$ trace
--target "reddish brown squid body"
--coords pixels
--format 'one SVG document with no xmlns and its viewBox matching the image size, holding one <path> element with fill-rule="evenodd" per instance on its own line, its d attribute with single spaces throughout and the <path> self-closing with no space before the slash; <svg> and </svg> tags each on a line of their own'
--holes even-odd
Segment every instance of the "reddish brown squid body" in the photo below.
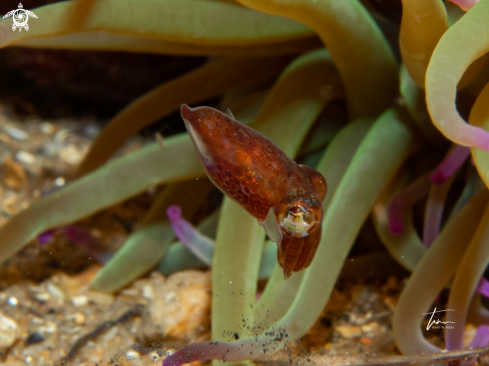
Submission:
<svg viewBox="0 0 489 366">
<path fill-rule="evenodd" d="M 278 260 L 284 271 L 286 277 L 309 266 L 313 258 L 321 237 L 322 203 L 327 191 L 326 181 L 320 173 L 308 167 L 297 164 L 267 138 L 251 128 L 238 122 L 232 117 L 210 107 L 191 108 L 182 104 L 181 111 L 182 117 L 207 174 L 213 183 L 225 194 L 237 202 L 259 221 L 264 227 L 269 237 L 278 244 Z"/>
</svg>

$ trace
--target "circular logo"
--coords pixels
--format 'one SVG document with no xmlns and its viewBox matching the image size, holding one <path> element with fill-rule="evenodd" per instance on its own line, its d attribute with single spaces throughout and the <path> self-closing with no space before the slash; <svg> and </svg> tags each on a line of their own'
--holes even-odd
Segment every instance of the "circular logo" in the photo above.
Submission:
<svg viewBox="0 0 489 366">
<path fill-rule="evenodd" d="M 34 13 L 28 10 L 24 9 L 22 4 L 20 3 L 19 2 L 18 8 L 9 12 L 3 17 L 4 19 L 8 17 L 12 16 L 13 21 L 12 30 L 14 31 L 19 28 L 19 32 L 24 28 L 27 32 L 29 29 L 28 22 L 29 16 L 31 16 L 35 18 L 38 18 Z"/>
<path fill-rule="evenodd" d="M 27 25 L 28 19 L 28 14 L 25 9 L 20 8 L 15 10 L 13 16 L 13 20 L 14 26 L 18 27 L 19 28 L 26 28 L 27 31 L 28 29 L 28 23 Z"/>
</svg>

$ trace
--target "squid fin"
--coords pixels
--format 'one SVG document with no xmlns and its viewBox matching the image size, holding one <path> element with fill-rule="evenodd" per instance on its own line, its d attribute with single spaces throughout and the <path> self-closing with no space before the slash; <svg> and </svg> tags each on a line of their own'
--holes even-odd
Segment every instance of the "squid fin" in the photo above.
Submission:
<svg viewBox="0 0 489 366">
<path fill-rule="evenodd" d="M 227 110 L 226 108 L 225 114 L 234 119 L 235 119 L 235 118 L 229 108 Z"/>
</svg>

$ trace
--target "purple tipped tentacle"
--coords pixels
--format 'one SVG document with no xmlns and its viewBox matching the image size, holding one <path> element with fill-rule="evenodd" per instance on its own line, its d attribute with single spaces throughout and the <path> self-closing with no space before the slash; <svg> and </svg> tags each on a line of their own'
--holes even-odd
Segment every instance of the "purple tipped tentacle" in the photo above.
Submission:
<svg viewBox="0 0 489 366">
<path fill-rule="evenodd" d="M 210 342 L 193 343 L 169 356 L 163 361 L 163 366 L 180 366 L 186 363 L 197 361 L 218 360 L 220 359 L 224 361 L 243 361 L 256 358 L 251 351 L 253 347 L 249 347 L 248 342 L 240 342 L 240 341 L 232 343 L 220 342 Z"/>
<path fill-rule="evenodd" d="M 211 266 L 214 250 L 214 241 L 206 236 L 201 234 L 193 225 L 182 217 L 182 211 L 180 207 L 176 205 L 173 205 L 167 208 L 167 215 L 174 232 L 178 239 L 197 257 L 207 265 Z"/>
<path fill-rule="evenodd" d="M 52 229 L 42 233 L 37 236 L 37 239 L 40 244 L 45 244 L 49 243 L 58 229 Z"/>
<path fill-rule="evenodd" d="M 167 215 L 169 219 L 172 223 L 182 219 L 182 212 L 181 208 L 177 205 L 172 205 L 167 208 Z"/>
<path fill-rule="evenodd" d="M 59 231 L 63 230 L 66 237 L 70 242 L 84 248 L 91 257 L 101 264 L 107 263 L 113 255 L 112 253 L 101 250 L 101 248 L 97 238 L 96 238 L 87 230 L 78 226 L 73 225 L 69 225 L 62 228 L 57 228 L 46 231 L 38 235 L 37 239 L 40 244 L 45 244 L 51 241 L 54 235 Z"/>
<path fill-rule="evenodd" d="M 403 230 L 403 212 L 407 207 L 411 206 L 419 200 L 428 194 L 430 183 L 430 174 L 425 174 L 420 177 L 409 185 L 397 193 L 392 199 L 389 204 L 387 211 L 390 232 L 396 235 L 401 233 Z"/>
<path fill-rule="evenodd" d="M 479 282 L 478 287 L 477 285 L 476 291 L 482 295 L 489 298 L 489 281 L 483 277 Z"/>
<path fill-rule="evenodd" d="M 402 233 L 404 227 L 402 218 L 403 214 L 404 206 L 397 201 L 392 200 L 388 207 L 388 217 L 389 229 L 393 235 L 397 235 Z"/>
<path fill-rule="evenodd" d="M 69 241 L 71 241 L 75 243 L 88 249 L 92 249 L 97 246 L 96 239 L 89 231 L 85 229 L 78 226 L 73 225 L 69 225 L 64 228 L 65 234 Z"/>
<path fill-rule="evenodd" d="M 108 262 L 113 255 L 113 254 L 105 251 L 101 248 L 100 244 L 99 239 L 94 236 L 91 232 L 81 227 L 73 225 L 69 225 L 64 228 L 64 232 L 66 236 L 69 241 L 84 248 L 90 256 L 94 259 L 99 263 L 104 264 Z"/>
<path fill-rule="evenodd" d="M 481 0 L 447 0 L 459 6 L 462 10 L 467 11 L 471 9 L 474 5 L 480 1 Z"/>
<path fill-rule="evenodd" d="M 489 326 L 485 325 L 480 325 L 477 329 L 476 333 L 470 345 L 470 348 L 486 347 L 489 343 Z"/>
<path fill-rule="evenodd" d="M 179 366 L 183 364 L 196 361 L 217 360 L 221 360 L 227 362 L 234 362 L 260 359 L 277 351 L 285 347 L 289 344 L 289 334 L 285 328 L 271 328 L 259 334 L 252 337 L 242 338 L 234 342 L 218 342 L 218 341 L 194 343 L 180 350 L 168 357 L 163 362 L 163 366 Z"/>
<path fill-rule="evenodd" d="M 465 146 L 457 145 L 447 154 L 445 158 L 438 166 L 432 174 L 431 179 L 432 183 L 437 185 L 441 185 L 456 172 L 467 159 L 470 154 L 470 148 Z"/>
<path fill-rule="evenodd" d="M 469 346 L 469 349 L 486 347 L 489 343 L 489 326 L 485 325 L 482 325 L 477 327 L 476 333 L 474 337 Z M 474 358 L 461 362 L 456 362 L 458 363 L 453 362 L 449 363 L 450 365 L 471 366 L 476 364 L 477 360 Z M 447 344 L 447 351 L 454 350 L 456 348 L 449 347 Z"/>
<path fill-rule="evenodd" d="M 430 247 L 433 242 L 439 234 L 445 200 L 456 173 L 470 155 L 470 148 L 456 144 L 455 147 L 449 151 L 444 160 L 440 163 L 431 176 L 431 181 L 433 185 L 430 190 L 425 213 L 425 220 L 423 230 L 423 242 L 426 247 Z"/>
<path fill-rule="evenodd" d="M 437 167 L 431 176 L 431 181 L 433 185 L 430 190 L 425 213 L 425 220 L 423 230 L 423 242 L 426 247 L 430 246 L 439 234 L 443 212 L 445 199 L 447 195 L 456 173 L 470 155 L 470 148 L 456 144 L 449 152 L 441 163 Z"/>
</svg>

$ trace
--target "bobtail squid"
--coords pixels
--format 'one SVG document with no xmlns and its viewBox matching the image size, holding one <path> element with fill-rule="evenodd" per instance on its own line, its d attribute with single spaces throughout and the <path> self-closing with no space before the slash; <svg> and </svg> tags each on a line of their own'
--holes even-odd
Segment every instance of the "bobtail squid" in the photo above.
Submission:
<svg viewBox="0 0 489 366">
<path fill-rule="evenodd" d="M 297 164 L 270 140 L 258 132 L 234 119 L 229 111 L 225 114 L 215 109 L 208 107 L 191 108 L 184 104 L 181 108 L 181 115 L 208 177 L 225 195 L 237 202 L 253 216 L 264 227 L 269 238 L 278 244 L 278 261 L 284 271 L 285 278 L 296 272 L 308 267 L 311 263 L 321 238 L 321 225 L 323 213 L 322 203 L 327 191 L 326 179 L 317 171 L 306 166 Z"/>
</svg>

